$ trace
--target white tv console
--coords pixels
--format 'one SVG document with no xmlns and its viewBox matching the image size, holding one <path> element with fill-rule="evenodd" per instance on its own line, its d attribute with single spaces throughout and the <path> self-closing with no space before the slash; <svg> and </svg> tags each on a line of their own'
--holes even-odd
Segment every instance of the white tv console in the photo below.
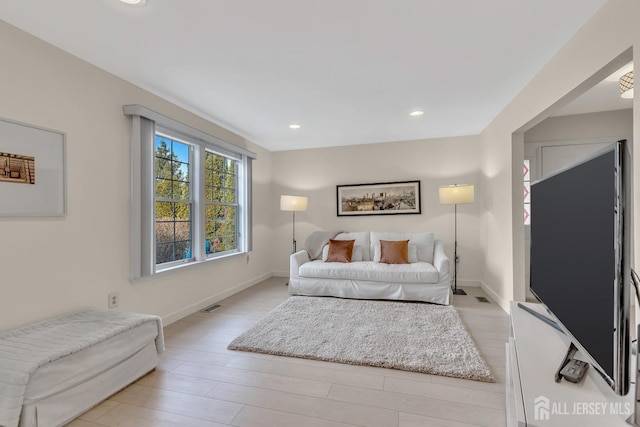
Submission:
<svg viewBox="0 0 640 427">
<path fill-rule="evenodd" d="M 563 379 L 559 384 L 554 381 L 554 375 L 565 356 L 571 342 L 565 335 L 519 307 L 517 302 L 511 302 L 510 337 L 507 346 L 507 426 L 512 427 L 553 427 L 557 426 L 602 427 L 630 426 L 626 421 L 633 412 L 634 385 L 626 396 L 617 396 L 598 373 L 591 365 L 581 383 L 574 384 Z M 544 308 L 539 304 L 521 303 L 544 315 Z M 574 357 L 585 360 L 579 350 Z"/>
</svg>

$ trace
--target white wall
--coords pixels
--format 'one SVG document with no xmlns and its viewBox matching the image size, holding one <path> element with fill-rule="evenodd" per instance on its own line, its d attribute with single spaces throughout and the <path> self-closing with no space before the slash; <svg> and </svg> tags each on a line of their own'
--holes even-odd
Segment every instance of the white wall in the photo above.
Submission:
<svg viewBox="0 0 640 427">
<path fill-rule="evenodd" d="M 91 307 L 107 307 L 107 293 L 120 292 L 120 309 L 161 315 L 169 322 L 210 302 L 269 276 L 271 271 L 271 154 L 233 134 L 0 21 L 0 117 L 66 132 L 67 145 L 68 213 L 65 218 L 0 218 L 0 331 L 9 329 L 50 317 Z M 124 104 L 140 104 L 225 140 L 257 152 L 258 159 L 254 164 L 254 251 L 248 264 L 244 256 L 210 262 L 171 273 L 159 278 L 135 284 L 129 283 L 130 261 L 130 201 L 129 144 L 130 120 L 121 112 Z"/>
<path fill-rule="evenodd" d="M 612 142 L 625 139 L 632 144 L 633 126 L 633 109 L 620 110 L 554 117 L 548 118 L 524 133 L 524 157 L 531 160 L 531 182 L 541 179 L 551 173 L 577 163 L 592 154 L 602 149 Z M 531 296 L 529 289 L 529 278 L 530 236 L 529 227 L 525 227 L 525 283 L 527 290 L 527 296 Z"/>
<path fill-rule="evenodd" d="M 481 235 L 482 247 L 486 252 L 487 260 L 483 273 L 483 281 L 493 295 L 506 310 L 510 299 L 522 300 L 525 296 L 524 273 L 524 229 L 521 218 L 522 194 L 520 186 L 524 139 L 521 132 L 530 128 L 603 79 L 631 59 L 630 47 L 640 45 L 640 2 L 633 0 L 609 0 L 603 7 L 552 59 L 481 135 L 483 147 L 482 176 L 484 195 L 482 202 Z M 637 95 L 634 100 L 634 135 L 640 131 L 640 101 Z M 639 69 L 640 56 L 636 53 L 634 68 Z M 640 153 L 636 149 L 634 163 L 640 162 Z M 640 185 L 634 187 L 634 194 L 636 201 Z M 636 244 L 640 243 L 640 237 L 636 234 Z M 636 209 L 634 215 L 640 215 L 640 209 Z"/>
<path fill-rule="evenodd" d="M 296 213 L 296 236 L 299 249 L 309 234 L 314 230 L 376 231 L 433 231 L 437 238 L 442 239 L 449 256 L 453 259 L 454 224 L 453 206 L 439 205 L 438 186 L 456 183 L 474 183 L 476 200 L 483 199 L 484 193 L 480 180 L 480 164 L 481 148 L 478 136 L 373 144 L 355 146 L 278 152 L 273 153 L 273 198 L 271 206 L 274 213 L 274 224 L 278 237 L 275 248 L 277 257 L 274 269 L 279 274 L 288 274 L 288 255 L 291 250 L 291 212 L 279 212 L 279 194 L 305 195 L 309 197 L 309 211 Z M 338 217 L 336 213 L 336 185 L 400 181 L 421 180 L 422 215 L 399 215 Z M 484 261 L 479 232 L 480 203 L 458 205 L 458 252 L 461 257 L 458 286 L 478 285 Z"/>
<path fill-rule="evenodd" d="M 633 109 L 627 109 L 584 114 L 554 117 L 548 118 L 524 133 L 524 156 L 532 160 L 532 181 L 540 179 L 549 172 L 569 165 L 612 142 L 625 139 L 632 143 L 633 129 Z M 548 157 L 556 153 L 561 154 L 566 151 L 567 158 L 552 159 Z"/>
<path fill-rule="evenodd" d="M 522 222 L 521 160 L 524 154 L 523 132 L 630 60 L 629 48 L 640 45 L 640 3 L 636 0 L 610 0 L 542 70 L 480 136 L 313 150 L 270 153 L 246 142 L 242 138 L 119 79 L 0 21 L 0 117 L 67 132 L 68 214 L 65 218 L 0 218 L 0 331 L 87 307 L 106 307 L 108 292 L 120 291 L 121 309 L 160 314 L 170 320 L 270 275 L 272 271 L 286 272 L 290 240 L 290 214 L 278 210 L 279 195 L 286 193 L 310 195 L 310 211 L 298 215 L 298 242 L 315 229 L 378 230 L 432 230 L 445 241 L 451 256 L 453 235 L 451 207 L 438 205 L 437 186 L 463 181 L 476 184 L 476 204 L 459 206 L 460 280 L 481 281 L 506 310 L 509 299 L 524 299 L 524 234 Z M 140 104 L 258 153 L 254 171 L 254 252 L 248 265 L 242 256 L 210 263 L 138 284 L 129 284 L 129 122 L 122 112 L 123 104 Z M 335 213 L 335 185 L 415 179 L 422 180 L 423 215 L 338 218 Z M 634 99 L 634 134 L 640 132 L 640 100 Z M 635 161 L 640 161 L 640 150 L 636 150 Z M 636 53 L 635 69 L 640 63 Z"/>
<path fill-rule="evenodd" d="M 530 146 L 531 144 L 549 142 L 585 140 L 606 138 L 613 141 L 630 136 L 633 130 L 633 109 L 624 109 L 622 110 L 606 111 L 593 113 L 563 116 L 550 117 L 526 131 L 524 135 L 526 145 Z"/>
</svg>

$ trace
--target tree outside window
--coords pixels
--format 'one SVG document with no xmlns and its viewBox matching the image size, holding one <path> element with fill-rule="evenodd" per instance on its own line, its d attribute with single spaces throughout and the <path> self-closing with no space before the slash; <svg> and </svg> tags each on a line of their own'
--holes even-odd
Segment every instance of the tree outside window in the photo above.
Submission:
<svg viewBox="0 0 640 427">
<path fill-rule="evenodd" d="M 155 138 L 155 238 L 156 264 L 162 264 L 184 259 L 192 243 L 192 207 L 190 178 L 190 148 L 188 144 L 157 134 Z"/>
<path fill-rule="evenodd" d="M 238 216 L 239 212 L 238 197 L 238 161 L 212 152 L 207 151 L 205 158 L 205 197 L 206 211 L 205 215 L 206 229 L 206 238 L 210 245 L 210 253 L 232 251 L 238 249 Z"/>
</svg>

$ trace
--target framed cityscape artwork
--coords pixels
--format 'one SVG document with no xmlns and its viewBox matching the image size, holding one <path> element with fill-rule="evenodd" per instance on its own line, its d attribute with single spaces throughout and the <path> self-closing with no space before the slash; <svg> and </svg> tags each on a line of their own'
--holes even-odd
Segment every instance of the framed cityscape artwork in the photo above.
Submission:
<svg viewBox="0 0 640 427">
<path fill-rule="evenodd" d="M 410 214 L 421 214 L 420 181 L 405 181 L 403 182 L 394 182 L 348 185 L 337 185 L 337 216 L 343 216 Z"/>
</svg>

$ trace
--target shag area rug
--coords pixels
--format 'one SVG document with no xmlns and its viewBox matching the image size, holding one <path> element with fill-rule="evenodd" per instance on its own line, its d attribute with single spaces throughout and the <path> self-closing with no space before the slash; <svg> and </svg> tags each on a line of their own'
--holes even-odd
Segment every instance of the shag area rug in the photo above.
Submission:
<svg viewBox="0 0 640 427">
<path fill-rule="evenodd" d="M 461 321 L 454 307 L 420 303 L 358 300 L 318 297 L 293 296 L 269 313 L 260 321 L 229 344 L 228 349 L 352 364 L 398 369 L 489 382 L 496 381 Z"/>
</svg>

